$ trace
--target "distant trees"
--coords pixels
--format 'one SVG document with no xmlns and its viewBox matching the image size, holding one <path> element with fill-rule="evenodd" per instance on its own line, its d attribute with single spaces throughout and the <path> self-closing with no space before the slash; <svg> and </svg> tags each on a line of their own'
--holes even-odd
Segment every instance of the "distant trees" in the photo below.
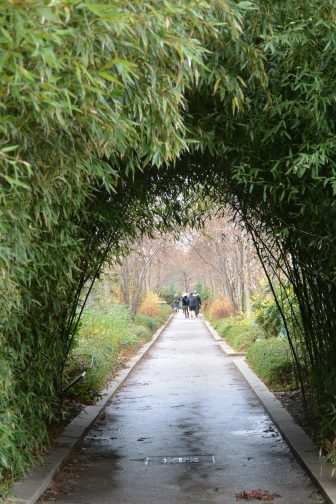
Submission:
<svg viewBox="0 0 336 504">
<path fill-rule="evenodd" d="M 189 229 L 182 230 L 179 241 L 169 233 L 163 236 L 157 235 L 153 238 L 145 237 L 140 241 L 133 244 L 129 254 L 119 262 L 106 269 L 99 287 L 100 294 L 107 295 L 112 292 L 122 303 L 127 304 L 134 316 L 147 290 L 166 293 L 170 290 L 169 299 L 174 292 L 188 292 L 203 285 L 211 297 L 224 297 L 235 313 L 250 313 L 251 293 L 257 290 L 259 281 L 263 276 L 263 272 L 246 229 L 232 222 L 232 214 L 228 208 L 224 217 L 212 215 L 211 219 L 207 219 L 204 228 L 198 231 Z"/>
<path fill-rule="evenodd" d="M 200 278 L 209 288 L 213 297 L 220 295 L 225 297 L 232 306 L 235 312 L 246 311 L 249 315 L 250 311 L 251 292 L 257 289 L 258 283 L 263 276 L 263 272 L 248 234 L 245 229 L 233 222 L 231 213 L 228 208 L 226 215 L 219 217 L 214 216 L 207 221 L 204 232 L 193 233 L 191 237 L 189 254 L 191 263 L 195 265 Z"/>
<path fill-rule="evenodd" d="M 104 303 L 115 302 L 119 302 L 128 306 L 134 318 L 142 301 L 148 290 L 157 290 L 161 282 L 160 277 L 163 271 L 161 263 L 161 259 L 163 252 L 167 247 L 167 237 L 154 238 L 144 237 L 140 240 L 136 240 L 129 245 L 129 253 L 123 257 L 119 257 L 111 253 L 109 258 L 102 271 L 99 279 L 95 284 L 90 297 L 91 301 Z"/>
<path fill-rule="evenodd" d="M 114 268 L 120 288 L 120 296 L 123 303 L 129 306 L 133 316 L 135 316 L 143 298 L 147 290 L 153 288 L 153 282 L 156 283 L 157 279 L 151 277 L 155 274 L 155 264 L 158 264 L 158 256 L 164 250 L 166 243 L 165 238 L 157 239 L 143 238 L 139 245 L 134 245 L 129 255 L 124 258 L 121 263 Z"/>
</svg>

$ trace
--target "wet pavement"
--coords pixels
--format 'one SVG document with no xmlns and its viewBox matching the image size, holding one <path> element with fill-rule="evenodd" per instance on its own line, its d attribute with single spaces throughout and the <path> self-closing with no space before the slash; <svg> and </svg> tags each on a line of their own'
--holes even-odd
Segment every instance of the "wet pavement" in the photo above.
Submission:
<svg viewBox="0 0 336 504">
<path fill-rule="evenodd" d="M 180 503 L 229 504 L 238 502 L 236 494 L 261 490 L 261 495 L 273 495 L 269 502 L 289 504 L 324 503 L 316 489 L 294 458 L 257 398 L 228 357 L 224 355 L 201 320 L 186 320 L 177 314 L 147 355 L 135 369 L 59 475 L 54 485 L 39 502 L 43 503 L 100 504 L 165 504 Z M 248 501 L 260 502 L 259 498 Z"/>
</svg>

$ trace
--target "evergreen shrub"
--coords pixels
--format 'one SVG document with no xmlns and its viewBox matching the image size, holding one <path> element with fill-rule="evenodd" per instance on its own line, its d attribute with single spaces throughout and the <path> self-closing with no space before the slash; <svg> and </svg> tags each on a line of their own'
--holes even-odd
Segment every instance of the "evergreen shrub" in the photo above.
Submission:
<svg viewBox="0 0 336 504">
<path fill-rule="evenodd" d="M 135 317 L 135 322 L 137 325 L 146 327 L 151 330 L 154 331 L 159 327 L 159 323 L 157 319 L 148 315 L 147 315 L 140 314 Z"/>
<path fill-rule="evenodd" d="M 272 387 L 282 389 L 297 387 L 294 375 L 294 363 L 288 342 L 286 338 L 276 337 L 262 339 L 256 342 L 248 348 L 247 359 L 248 362 L 262 380 Z"/>
<path fill-rule="evenodd" d="M 97 397 L 109 378 L 114 368 L 122 362 L 124 352 L 130 349 L 138 347 L 141 341 L 131 320 L 129 309 L 125 306 L 117 304 L 106 306 L 90 307 L 84 312 L 81 325 L 76 338 L 65 373 L 69 381 L 80 372 L 86 370 L 86 377 L 68 391 L 71 397 L 78 397 L 86 401 L 91 401 Z"/>
<path fill-rule="evenodd" d="M 85 310 L 82 320 L 65 372 L 69 381 L 83 370 L 87 372 L 85 378 L 69 390 L 68 396 L 77 398 L 84 402 L 90 402 L 98 396 L 107 383 L 113 371 L 120 365 L 144 342 L 149 340 L 155 331 L 161 324 L 164 317 L 162 313 L 156 318 L 142 315 L 138 315 L 133 322 L 129 308 L 119 304 L 113 304 L 106 306 L 93 306 Z"/>
<path fill-rule="evenodd" d="M 147 326 L 149 325 L 135 325 L 134 330 L 135 328 L 135 333 L 138 338 L 146 341 L 150 339 L 153 333 L 151 329 Z"/>
</svg>

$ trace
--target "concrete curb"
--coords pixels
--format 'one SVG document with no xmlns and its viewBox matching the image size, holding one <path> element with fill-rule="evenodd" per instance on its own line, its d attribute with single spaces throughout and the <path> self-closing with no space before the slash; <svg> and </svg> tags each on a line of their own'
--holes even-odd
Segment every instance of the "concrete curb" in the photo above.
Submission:
<svg viewBox="0 0 336 504">
<path fill-rule="evenodd" d="M 215 329 L 213 328 L 209 322 L 203 319 L 203 321 L 214 338 L 215 340 L 219 342 L 219 345 L 226 355 L 230 357 L 242 356 L 246 356 L 246 352 L 239 352 L 235 351 L 232 347 L 228 345 L 226 341 L 221 337 L 219 335 Z"/>
<path fill-rule="evenodd" d="M 52 481 L 54 476 L 70 456 L 75 446 L 82 440 L 86 433 L 105 408 L 107 404 L 136 366 L 147 353 L 157 340 L 172 319 L 174 314 L 172 314 L 163 326 L 157 330 L 150 341 L 142 347 L 133 358 L 128 361 L 126 368 L 120 371 L 107 388 L 102 391 L 101 398 L 93 405 L 87 407 L 67 425 L 60 436 L 55 440 L 55 444 L 50 451 L 44 458 L 44 464 L 36 466 L 28 476 L 22 480 L 14 484 L 12 488 L 13 497 L 9 498 L 8 503 L 23 504 L 34 504 L 41 497 Z"/>
<path fill-rule="evenodd" d="M 296 422 L 293 418 L 274 395 L 251 369 L 245 361 L 245 358 L 234 352 L 234 350 L 226 344 L 219 344 L 220 347 L 228 357 L 237 356 L 232 361 L 255 393 L 261 402 L 285 440 L 294 455 L 309 475 L 319 489 L 322 495 L 328 504 L 336 504 L 336 481 L 333 475 L 333 466 L 329 463 L 323 463 L 319 456 L 319 448 Z M 223 341 L 213 327 L 207 321 L 203 321 L 216 341 Z M 226 347 L 234 353 L 226 353 Z"/>
</svg>

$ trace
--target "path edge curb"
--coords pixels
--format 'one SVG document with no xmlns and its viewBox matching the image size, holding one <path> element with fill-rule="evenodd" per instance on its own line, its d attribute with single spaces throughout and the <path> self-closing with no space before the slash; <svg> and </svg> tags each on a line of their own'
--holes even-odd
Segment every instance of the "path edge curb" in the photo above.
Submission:
<svg viewBox="0 0 336 504">
<path fill-rule="evenodd" d="M 242 375 L 245 380 L 257 396 L 289 447 L 295 457 L 311 478 L 321 493 L 327 504 L 336 504 L 336 482 L 333 476 L 333 466 L 329 463 L 322 462 L 319 456 L 319 448 L 296 422 L 290 414 L 275 396 L 249 366 L 245 361 L 245 358 L 237 353 L 227 345 L 208 321 L 203 320 L 205 325 L 221 349 L 227 357 L 233 357 L 232 362 Z M 226 347 L 231 351 L 227 352 Z"/>
<path fill-rule="evenodd" d="M 168 319 L 154 334 L 149 342 L 142 346 L 134 356 L 127 362 L 126 367 L 119 372 L 111 382 L 106 389 L 101 392 L 101 398 L 93 405 L 88 406 L 67 425 L 62 432 L 59 437 L 54 440 L 55 445 L 51 449 L 49 453 L 45 456 L 43 465 L 36 465 L 27 476 L 13 485 L 11 489 L 12 495 L 6 500 L 7 504 L 35 504 L 49 486 L 54 476 L 68 460 L 77 444 L 82 440 L 91 426 L 101 414 L 109 402 L 138 364 L 149 351 L 169 324 L 175 315 L 171 314 Z"/>
</svg>

